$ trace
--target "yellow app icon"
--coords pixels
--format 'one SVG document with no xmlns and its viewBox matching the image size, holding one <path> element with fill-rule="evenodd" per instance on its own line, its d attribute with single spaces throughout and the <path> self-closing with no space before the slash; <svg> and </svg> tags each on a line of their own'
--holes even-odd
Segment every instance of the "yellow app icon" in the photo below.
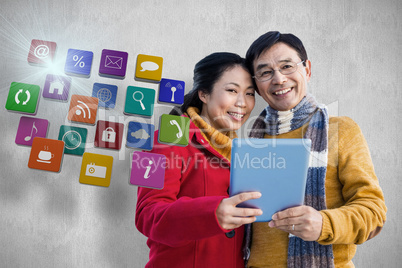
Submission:
<svg viewBox="0 0 402 268">
<path fill-rule="evenodd" d="M 135 77 L 141 80 L 149 80 L 153 81 L 158 82 L 160 81 L 162 77 L 162 73 L 163 59 L 162 57 L 139 54 L 137 57 L 137 61 L 136 68 Z"/>
<path fill-rule="evenodd" d="M 83 184 L 87 184 L 106 187 L 109 187 L 111 178 L 113 163 L 113 157 L 111 156 L 91 153 L 85 152 L 82 159 L 82 164 L 80 173 L 79 182 Z"/>
</svg>

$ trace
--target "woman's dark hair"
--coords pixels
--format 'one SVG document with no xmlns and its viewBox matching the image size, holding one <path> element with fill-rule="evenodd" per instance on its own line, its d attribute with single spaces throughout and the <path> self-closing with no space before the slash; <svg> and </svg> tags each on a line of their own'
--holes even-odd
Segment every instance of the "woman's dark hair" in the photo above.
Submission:
<svg viewBox="0 0 402 268">
<path fill-rule="evenodd" d="M 262 35 L 252 43 L 248 50 L 246 54 L 246 65 L 248 69 L 252 76 L 254 76 L 254 71 L 253 64 L 254 60 L 260 56 L 264 52 L 270 48 L 277 43 L 284 43 L 296 50 L 302 62 L 308 59 L 306 50 L 302 42 L 299 38 L 292 34 L 283 34 L 277 31 L 271 31 Z M 258 92 L 258 89 L 255 84 L 255 81 L 253 80 L 255 88 Z M 305 61 L 303 64 L 305 67 L 306 65 Z"/>
<path fill-rule="evenodd" d="M 180 115 L 186 112 L 189 107 L 195 107 L 202 111 L 203 102 L 199 98 L 198 92 L 201 91 L 207 94 L 211 94 L 214 85 L 221 77 L 225 71 L 234 67 L 237 65 L 243 67 L 247 72 L 248 70 L 245 64 L 245 59 L 236 54 L 227 52 L 217 52 L 209 55 L 204 58 L 198 62 L 195 66 L 194 70 L 193 83 L 193 87 L 191 91 L 184 96 L 184 100 L 182 106 L 173 108 L 170 114 L 176 115 Z"/>
</svg>

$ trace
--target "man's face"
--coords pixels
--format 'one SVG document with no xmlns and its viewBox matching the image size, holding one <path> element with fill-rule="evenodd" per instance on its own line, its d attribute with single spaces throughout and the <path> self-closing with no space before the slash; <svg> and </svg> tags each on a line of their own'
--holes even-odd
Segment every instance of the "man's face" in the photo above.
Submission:
<svg viewBox="0 0 402 268">
<path fill-rule="evenodd" d="M 301 60 L 296 50 L 284 43 L 277 43 L 267 50 L 254 60 L 254 73 L 257 73 L 261 68 L 275 70 L 272 78 L 267 81 L 261 82 L 256 79 L 256 83 L 260 94 L 265 101 L 274 109 L 281 111 L 287 111 L 295 107 L 303 98 L 306 94 L 307 90 L 307 83 L 310 79 L 311 75 L 311 62 L 308 60 L 305 61 L 306 66 L 299 64 L 295 72 L 287 75 L 281 74 L 278 70 L 284 66 L 288 62 L 299 63 Z"/>
</svg>

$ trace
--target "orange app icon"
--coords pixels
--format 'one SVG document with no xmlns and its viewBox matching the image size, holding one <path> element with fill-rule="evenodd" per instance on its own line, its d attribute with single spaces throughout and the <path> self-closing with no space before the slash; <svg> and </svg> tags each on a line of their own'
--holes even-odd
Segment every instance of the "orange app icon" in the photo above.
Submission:
<svg viewBox="0 0 402 268">
<path fill-rule="evenodd" d="M 56 172 L 60 171 L 63 156 L 64 148 L 64 143 L 63 141 L 44 138 L 38 137 L 34 137 L 33 141 L 30 155 L 28 165 L 29 168 L 49 171 Z"/>
<path fill-rule="evenodd" d="M 68 115 L 68 120 L 78 122 L 90 124 L 94 125 L 96 120 L 98 105 L 99 99 L 94 97 L 85 96 L 79 95 L 72 95 Z"/>
</svg>

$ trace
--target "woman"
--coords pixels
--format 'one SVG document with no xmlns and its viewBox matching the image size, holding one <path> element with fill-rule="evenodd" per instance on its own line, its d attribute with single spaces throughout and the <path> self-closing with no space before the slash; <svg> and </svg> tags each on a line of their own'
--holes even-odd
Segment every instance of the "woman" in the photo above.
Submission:
<svg viewBox="0 0 402 268">
<path fill-rule="evenodd" d="M 260 194 L 255 192 L 239 194 L 230 198 L 228 197 L 231 139 L 237 136 L 235 132 L 247 120 L 255 104 L 255 92 L 250 74 L 245 66 L 244 59 L 233 53 L 213 53 L 196 64 L 194 71 L 194 86 L 191 92 L 184 97 L 184 104 L 179 108 L 183 115 L 190 118 L 190 130 L 189 145 L 185 147 L 163 145 L 155 142 L 153 153 L 164 154 L 167 159 L 167 167 L 165 173 L 165 187 L 161 190 L 139 188 L 136 215 L 136 225 L 139 231 L 149 238 L 147 243 L 150 249 L 150 259 L 146 267 L 244 267 L 243 255 L 241 251 L 244 231 L 242 225 L 254 222 L 257 215 L 261 215 L 262 211 L 258 209 L 237 208 L 236 205 L 246 200 L 259 198 Z M 154 141 L 158 140 L 156 131 Z"/>
</svg>

